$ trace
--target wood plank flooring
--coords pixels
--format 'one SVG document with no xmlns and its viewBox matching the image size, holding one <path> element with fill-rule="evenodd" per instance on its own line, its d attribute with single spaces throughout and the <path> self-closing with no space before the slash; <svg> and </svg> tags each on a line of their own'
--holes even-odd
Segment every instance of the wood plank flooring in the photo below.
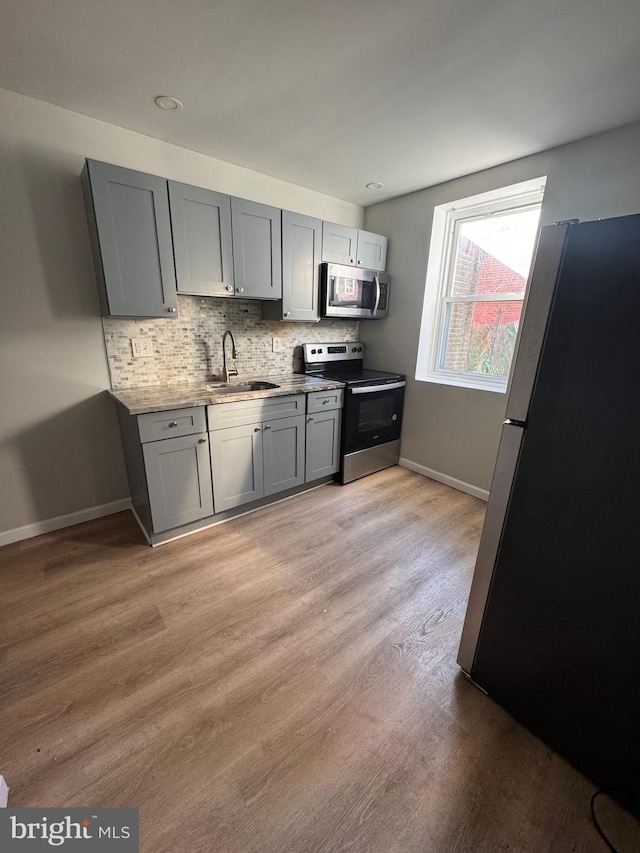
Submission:
<svg viewBox="0 0 640 853">
<path fill-rule="evenodd" d="M 396 467 L 343 487 L 330 485 L 154 550 L 147 546 L 128 512 L 0 549 L 0 769 L 9 783 L 11 806 L 138 806 L 143 853 L 365 853 L 490 853 L 509 851 L 597 853 L 605 848 L 589 821 L 589 799 L 594 787 L 463 678 L 454 663 L 485 506 L 481 501 Z M 599 804 L 602 822 L 622 853 L 640 850 L 639 824 L 612 802 Z"/>
</svg>

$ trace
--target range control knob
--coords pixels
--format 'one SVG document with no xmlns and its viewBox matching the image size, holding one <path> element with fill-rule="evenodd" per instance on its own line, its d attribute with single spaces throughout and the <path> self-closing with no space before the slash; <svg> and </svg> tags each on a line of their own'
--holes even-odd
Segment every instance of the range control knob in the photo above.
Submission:
<svg viewBox="0 0 640 853">
<path fill-rule="evenodd" d="M 359 348 L 358 346 L 358 352 L 362 352 L 362 348 L 363 349 L 361 345 Z"/>
<path fill-rule="evenodd" d="M 355 347 L 353 347 L 352 350 L 353 353 L 356 353 L 357 352 L 357 348 Z"/>
<path fill-rule="evenodd" d="M 316 354 L 316 349 L 311 349 L 311 354 Z"/>
<path fill-rule="evenodd" d="M 321 348 L 319 348 L 318 351 L 319 354 L 322 354 L 323 353 L 323 349 Z"/>
</svg>

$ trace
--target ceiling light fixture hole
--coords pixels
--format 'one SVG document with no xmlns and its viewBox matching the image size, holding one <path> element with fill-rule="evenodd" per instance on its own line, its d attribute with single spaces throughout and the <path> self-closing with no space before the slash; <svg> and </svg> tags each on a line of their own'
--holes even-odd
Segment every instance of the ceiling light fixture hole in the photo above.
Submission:
<svg viewBox="0 0 640 853">
<path fill-rule="evenodd" d="M 164 110 L 179 110 L 184 108 L 182 102 L 175 98 L 165 95 L 160 95 L 154 98 L 155 105 Z"/>
</svg>

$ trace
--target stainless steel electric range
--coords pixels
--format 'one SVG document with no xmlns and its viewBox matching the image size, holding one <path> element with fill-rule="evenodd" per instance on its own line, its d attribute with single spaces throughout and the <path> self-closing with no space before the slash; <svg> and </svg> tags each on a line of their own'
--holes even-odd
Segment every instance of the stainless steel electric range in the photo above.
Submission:
<svg viewBox="0 0 640 853">
<path fill-rule="evenodd" d="M 401 423 L 406 378 L 403 374 L 367 369 L 363 367 L 365 346 L 360 342 L 304 344 L 304 373 L 345 382 L 345 387 L 341 441 L 341 458 L 339 471 L 334 478 L 343 484 L 399 463 Z"/>
</svg>

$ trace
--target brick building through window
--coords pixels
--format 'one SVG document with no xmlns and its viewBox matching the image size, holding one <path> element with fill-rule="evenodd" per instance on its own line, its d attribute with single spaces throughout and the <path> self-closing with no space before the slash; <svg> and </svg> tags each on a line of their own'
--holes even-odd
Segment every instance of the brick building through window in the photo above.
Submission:
<svg viewBox="0 0 640 853">
<path fill-rule="evenodd" d="M 505 390 L 517 338 L 529 270 L 536 238 L 545 179 L 538 180 L 440 207 L 435 209 L 416 375 L 416 379 L 499 391 Z"/>
</svg>

